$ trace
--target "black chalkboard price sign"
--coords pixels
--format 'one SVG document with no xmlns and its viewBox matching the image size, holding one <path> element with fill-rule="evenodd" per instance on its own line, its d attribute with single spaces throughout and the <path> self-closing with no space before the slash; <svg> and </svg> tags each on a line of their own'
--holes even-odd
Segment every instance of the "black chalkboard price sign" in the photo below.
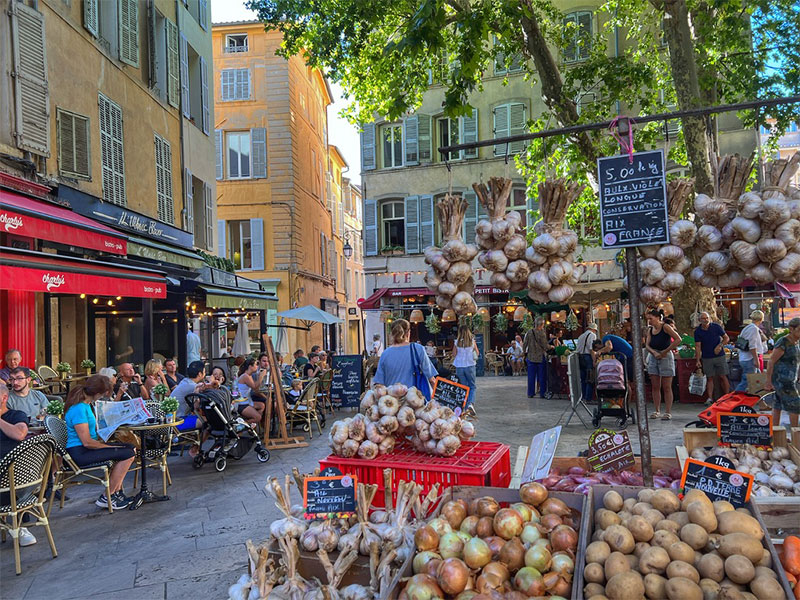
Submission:
<svg viewBox="0 0 800 600">
<path fill-rule="evenodd" d="M 305 512 L 305 518 L 309 520 L 322 519 L 342 518 L 352 516 L 356 511 L 356 499 L 357 481 L 355 476 L 345 475 L 337 476 L 305 477 L 303 493 Z"/>
<path fill-rule="evenodd" d="M 751 414 L 740 412 L 723 412 L 718 414 L 718 422 L 717 427 L 720 445 L 747 444 L 771 448 L 773 429 L 772 415 L 755 413 Z"/>
<path fill-rule="evenodd" d="M 331 383 L 331 398 L 333 403 L 342 407 L 358 407 L 363 389 L 363 380 L 362 357 L 358 355 L 334 355 L 332 361 L 333 377 Z"/>
<path fill-rule="evenodd" d="M 635 459 L 627 431 L 623 430 L 619 432 L 601 428 L 592 433 L 589 439 L 588 461 L 594 471 L 601 472 L 613 471 L 618 472 L 635 465 Z"/>
<path fill-rule="evenodd" d="M 688 458 L 685 463 L 681 481 L 681 487 L 684 493 L 691 489 L 697 489 L 703 491 L 712 501 L 721 500 L 729 501 L 735 507 L 742 507 L 749 500 L 754 478 L 749 474 L 743 473 L 724 467 Z"/>
<path fill-rule="evenodd" d="M 632 163 L 628 154 L 598 158 L 601 233 L 603 248 L 618 248 L 669 243 L 669 231 L 663 149 L 644 152 L 634 153 Z"/>
<path fill-rule="evenodd" d="M 451 408 L 459 417 L 465 409 L 469 394 L 469 387 L 440 377 L 436 377 L 432 394 L 432 399 L 437 401 L 441 405 Z"/>
</svg>

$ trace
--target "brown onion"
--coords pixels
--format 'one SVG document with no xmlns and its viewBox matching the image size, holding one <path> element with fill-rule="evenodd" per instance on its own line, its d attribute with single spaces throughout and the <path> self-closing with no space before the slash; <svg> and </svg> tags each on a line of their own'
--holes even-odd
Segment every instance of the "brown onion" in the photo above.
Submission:
<svg viewBox="0 0 800 600">
<path fill-rule="evenodd" d="M 430 551 L 425 551 L 415 554 L 412 565 L 414 573 L 426 572 L 426 567 L 429 562 L 438 559 L 441 563 L 441 558 L 438 553 Z"/>
<path fill-rule="evenodd" d="M 531 482 L 523 485 L 519 491 L 521 500 L 526 503 L 537 506 L 543 502 L 548 498 L 548 490 L 541 483 L 535 482 Z"/>
<path fill-rule="evenodd" d="M 505 540 L 504 540 L 498 536 L 492 536 L 494 535 L 483 538 L 489 547 L 492 553 L 493 560 L 498 560 L 502 548 L 505 544 Z"/>
<path fill-rule="evenodd" d="M 560 596 L 566 598 L 571 594 L 572 586 L 572 582 L 568 580 L 563 577 L 558 577 L 558 583 L 550 590 L 552 594 L 556 596 Z"/>
<path fill-rule="evenodd" d="M 451 527 L 455 530 L 459 528 L 462 522 L 466 518 L 467 513 L 461 503 L 450 501 L 445 504 L 442 509 L 441 514 L 442 517 L 447 520 Z"/>
<path fill-rule="evenodd" d="M 410 578 L 406 585 L 405 592 L 410 600 L 430 600 L 443 597 L 443 592 L 434 577 L 424 574 L 417 574 Z"/>
<path fill-rule="evenodd" d="M 518 591 L 513 590 L 504 594 L 504 600 L 527 600 L 528 596 Z"/>
<path fill-rule="evenodd" d="M 494 498 L 486 496 L 478 499 L 477 504 L 477 514 L 482 517 L 486 516 L 493 517 L 498 511 L 500 507 L 498 503 Z"/>
<path fill-rule="evenodd" d="M 565 516 L 570 514 L 570 508 L 561 500 L 554 498 L 548 497 L 542 504 L 540 508 L 543 515 L 552 514 L 556 514 L 560 516 Z"/>
<path fill-rule="evenodd" d="M 551 570 L 565 577 L 567 577 L 574 572 L 575 565 L 573 556 L 571 556 L 566 552 L 556 552 L 552 557 Z"/>
<path fill-rule="evenodd" d="M 510 508 L 518 512 L 522 518 L 524 523 L 530 522 L 534 518 L 534 514 L 538 515 L 538 512 L 533 512 L 536 511 L 532 507 L 525 503 L 521 502 L 510 505 Z"/>
<path fill-rule="evenodd" d="M 511 572 L 514 572 L 521 568 L 524 564 L 524 555 L 525 551 L 524 547 L 518 538 L 515 538 L 505 543 L 500 551 L 499 560 L 501 562 L 507 566 Z"/>
<path fill-rule="evenodd" d="M 494 517 L 493 524 L 495 533 L 504 539 L 509 540 L 520 535 L 524 526 L 524 522 L 520 513 L 513 509 L 509 508 L 505 508 L 498 511 Z"/>
<path fill-rule="evenodd" d="M 467 510 L 468 515 L 477 515 L 478 513 L 478 507 L 477 509 L 479 499 L 473 499 L 473 500 L 469 502 L 468 512 Z"/>
<path fill-rule="evenodd" d="M 454 501 L 462 506 L 465 512 L 465 514 L 469 514 L 469 503 L 464 499 L 456 499 L 458 500 L 454 500 Z"/>
<path fill-rule="evenodd" d="M 543 596 L 545 591 L 545 585 L 541 573 L 532 567 L 523 567 L 517 572 L 514 578 L 514 584 L 518 590 L 530 597 L 534 597 Z"/>
<path fill-rule="evenodd" d="M 461 560 L 457 558 L 448 558 L 442 562 L 439 568 L 437 579 L 439 585 L 445 593 L 452 595 L 458 594 L 465 589 L 470 573 L 468 566 Z"/>
<path fill-rule="evenodd" d="M 479 517 L 475 515 L 470 515 L 463 520 L 459 528 L 459 530 L 464 532 L 471 536 L 477 536 L 477 526 L 479 521 Z"/>
<path fill-rule="evenodd" d="M 541 517 L 540 523 L 539 521 L 538 525 L 539 529 L 544 533 L 550 533 L 556 526 L 564 524 L 561 516 L 554 514 L 546 514 Z"/>
<path fill-rule="evenodd" d="M 439 536 L 433 528 L 427 525 L 425 525 L 416 531 L 414 537 L 416 547 L 418 551 L 434 550 L 438 548 L 439 542 Z"/>
<path fill-rule="evenodd" d="M 437 518 L 430 521 L 427 525 L 433 529 L 440 537 L 446 533 L 452 532 L 452 527 L 450 527 L 449 522 L 443 518 Z"/>
<path fill-rule="evenodd" d="M 456 533 L 453 532 L 447 533 L 440 537 L 439 552 L 443 559 L 460 557 L 462 553 L 464 545 L 464 542 Z"/>
<path fill-rule="evenodd" d="M 479 569 L 492 561 L 492 553 L 487 543 L 483 540 L 477 537 L 473 537 L 465 544 L 463 552 L 464 562 L 472 569 Z"/>
<path fill-rule="evenodd" d="M 490 536 L 495 535 L 493 517 L 486 517 L 481 517 L 478 522 L 476 526 L 476 533 L 478 537 L 484 538 Z"/>
<path fill-rule="evenodd" d="M 578 534 L 573 528 L 566 525 L 559 525 L 551 532 L 549 538 L 553 548 L 556 552 L 560 551 L 569 550 L 575 552 L 578 540 Z"/>
<path fill-rule="evenodd" d="M 479 594 L 474 590 L 466 590 L 462 592 L 457 596 L 456 596 L 455 600 L 471 600 Z"/>
<path fill-rule="evenodd" d="M 443 561 L 437 554 L 437 558 L 434 558 L 428 561 L 420 572 L 430 575 L 432 577 L 436 578 L 440 566 Z"/>
<path fill-rule="evenodd" d="M 502 563 L 494 561 L 496 562 L 491 562 L 484 567 L 482 573 L 494 575 L 502 581 L 506 581 L 510 579 L 510 573 L 507 567 Z"/>
<path fill-rule="evenodd" d="M 490 590 L 502 590 L 503 582 L 500 578 L 493 574 L 482 573 L 476 580 L 475 589 L 481 594 L 489 593 Z"/>
</svg>

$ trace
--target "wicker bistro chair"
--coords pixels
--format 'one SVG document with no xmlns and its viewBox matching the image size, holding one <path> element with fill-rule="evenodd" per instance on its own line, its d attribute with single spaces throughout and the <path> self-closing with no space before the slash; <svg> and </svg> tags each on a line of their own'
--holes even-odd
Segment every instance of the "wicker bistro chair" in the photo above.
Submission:
<svg viewBox="0 0 800 600">
<path fill-rule="evenodd" d="M 59 373 L 49 366 L 47 365 L 42 365 L 38 367 L 37 372 L 41 381 L 43 386 L 48 386 L 50 394 L 62 394 L 66 392 L 66 386 L 61 382 Z M 59 380 L 57 381 L 51 381 L 53 380 Z"/>
<path fill-rule="evenodd" d="M 498 371 L 503 371 L 504 367 L 504 360 L 501 356 L 494 352 L 487 352 L 486 355 L 486 364 L 487 368 L 494 371 L 495 376 L 498 376 Z"/>
<path fill-rule="evenodd" d="M 113 461 L 105 461 L 79 467 L 69 455 L 66 446 L 68 436 L 66 422 L 54 416 L 47 416 L 45 420 L 45 427 L 49 435 L 53 437 L 60 460 L 60 464 L 56 470 L 47 514 L 49 515 L 52 508 L 55 491 L 61 490 L 60 509 L 63 508 L 67 487 L 81 485 L 86 483 L 102 485 L 105 489 L 106 498 L 110 498 L 110 482 L 109 477 L 110 471 L 113 466 Z M 114 511 L 109 501 L 108 506 L 109 514 Z"/>
<path fill-rule="evenodd" d="M 313 378 L 307 384 L 293 408 L 287 408 L 286 415 L 290 432 L 294 427 L 296 421 L 304 422 L 303 430 L 309 433 L 310 438 L 314 438 L 311 426 L 312 421 L 316 422 L 320 435 L 322 434 L 317 407 L 317 392 L 320 382 L 319 378 Z"/>
<path fill-rule="evenodd" d="M 28 514 L 35 518 L 35 522 L 27 523 L 26 526 L 43 526 L 46 531 L 53 558 L 57 557 L 57 552 L 44 505 L 46 488 L 53 457 L 57 448 L 55 439 L 48 435 L 37 435 L 22 441 L 0 461 L 0 531 L 4 542 L 8 531 L 13 539 L 16 575 L 21 574 L 19 537 L 23 515 Z"/>
<path fill-rule="evenodd" d="M 333 369 L 327 369 L 319 378 L 319 383 L 317 397 L 321 410 L 324 416 L 325 411 L 329 410 L 331 414 L 334 414 L 334 409 L 331 396 L 331 388 L 333 376 Z"/>
<path fill-rule="evenodd" d="M 144 468 L 157 468 L 161 470 L 162 478 L 163 495 L 167 495 L 167 487 L 172 484 L 167 462 L 168 457 L 171 450 L 172 439 L 174 435 L 174 425 L 166 424 L 162 427 L 147 431 L 144 439 L 145 447 L 141 448 L 136 460 L 136 466 L 132 469 L 134 473 L 134 489 L 138 484 L 139 469 Z M 145 406 L 152 416 L 160 419 L 165 415 L 158 402 L 146 402 Z"/>
<path fill-rule="evenodd" d="M 192 429 L 183 431 L 178 430 L 174 433 L 173 440 L 173 445 L 180 448 L 180 456 L 183 456 L 184 451 L 188 448 L 201 446 L 202 438 L 202 429 Z M 184 400 L 187 406 L 187 415 L 195 415 L 195 400 L 200 399 L 201 395 L 194 393 L 186 395 Z"/>
</svg>

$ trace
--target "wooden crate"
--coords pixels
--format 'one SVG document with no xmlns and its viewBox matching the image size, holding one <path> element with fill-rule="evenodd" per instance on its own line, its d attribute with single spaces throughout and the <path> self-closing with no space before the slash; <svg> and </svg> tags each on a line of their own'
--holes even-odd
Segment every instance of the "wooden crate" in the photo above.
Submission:
<svg viewBox="0 0 800 600">
<path fill-rule="evenodd" d="M 598 485 L 593 487 L 590 499 L 591 509 L 588 516 L 590 537 L 594 531 L 593 520 L 595 511 L 603 507 L 603 498 L 606 492 L 613 490 L 617 492 L 625 499 L 637 496 L 640 490 L 646 488 L 631 486 L 618 486 Z M 787 600 L 794 597 L 793 592 L 782 566 L 774 545 L 769 535 L 764 537 L 762 541 L 772 557 L 773 567 L 784 590 Z M 761 514 L 760 507 L 751 501 L 746 504 L 746 508 L 750 510 L 752 516 L 758 520 L 763 530 L 767 532 L 767 527 Z"/>
</svg>

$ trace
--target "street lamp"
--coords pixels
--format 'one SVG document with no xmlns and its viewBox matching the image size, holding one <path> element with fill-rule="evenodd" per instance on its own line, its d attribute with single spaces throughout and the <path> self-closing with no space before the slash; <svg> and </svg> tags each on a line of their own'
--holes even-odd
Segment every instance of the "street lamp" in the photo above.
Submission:
<svg viewBox="0 0 800 600">
<path fill-rule="evenodd" d="M 350 236 L 350 232 L 345 232 L 344 238 L 345 242 L 343 248 L 343 253 L 345 258 L 349 260 L 353 254 L 353 248 L 349 242 Z"/>
</svg>

